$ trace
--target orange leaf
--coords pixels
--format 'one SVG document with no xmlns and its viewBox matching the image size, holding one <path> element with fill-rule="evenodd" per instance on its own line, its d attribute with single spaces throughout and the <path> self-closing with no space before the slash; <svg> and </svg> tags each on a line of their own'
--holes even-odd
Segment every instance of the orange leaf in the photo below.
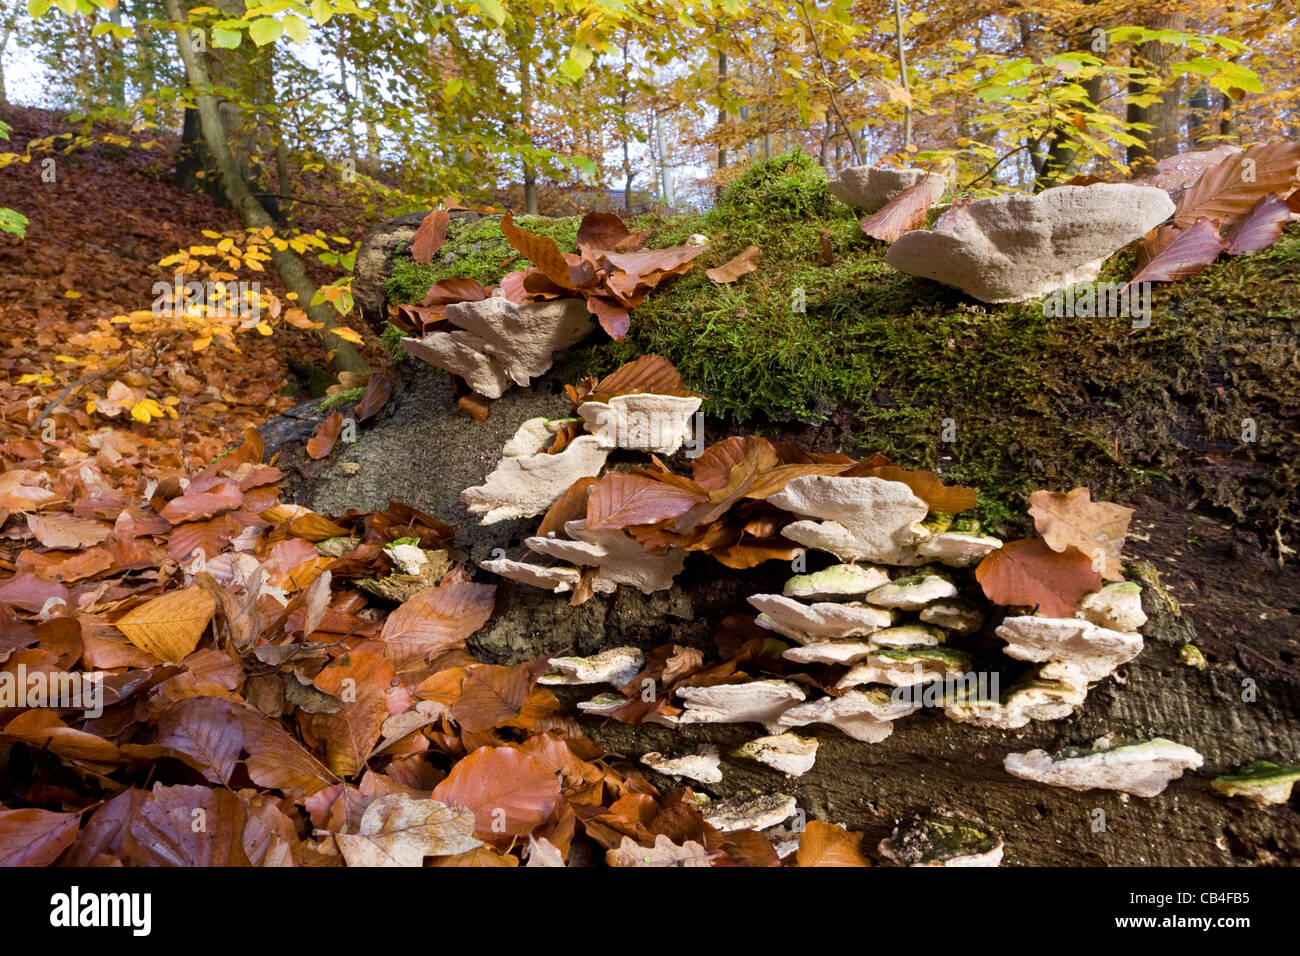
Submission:
<svg viewBox="0 0 1300 956">
<path fill-rule="evenodd" d="M 822 821 L 814 820 L 808 822 L 800 838 L 796 859 L 798 867 L 867 867 L 871 864 L 861 851 L 861 834 L 851 832 L 839 826 Z"/>
<path fill-rule="evenodd" d="M 419 592 L 396 609 L 385 622 L 380 635 L 385 656 L 399 668 L 424 661 L 434 652 L 457 646 L 486 623 L 493 610 L 495 585 L 474 584 L 463 570 L 458 568 L 445 576 L 438 586 Z"/>
<path fill-rule="evenodd" d="M 1098 591 L 1102 583 L 1102 576 L 1092 568 L 1092 559 L 1070 545 L 1062 552 L 1054 551 L 1043 538 L 1032 538 L 1007 543 L 984 558 L 976 569 L 976 578 L 991 601 L 1004 605 L 1036 607 L 1049 617 L 1072 618 L 1078 603 L 1086 594 Z"/>
<path fill-rule="evenodd" d="M 750 245 L 742 252 L 727 262 L 719 266 L 706 270 L 706 275 L 715 282 L 722 284 L 734 282 L 744 275 L 755 270 L 762 253 L 756 245 Z"/>
<path fill-rule="evenodd" d="M 477 749 L 453 766 L 448 776 L 432 791 L 432 799 L 451 805 L 466 806 L 475 813 L 475 836 L 486 841 L 506 841 L 525 836 L 551 817 L 560 795 L 560 781 L 542 762 L 514 748 L 485 746 Z"/>
<path fill-rule="evenodd" d="M 335 412 L 322 422 L 306 446 L 307 454 L 314 460 L 324 459 L 331 453 L 340 435 L 343 423 L 343 414 Z"/>
<path fill-rule="evenodd" d="M 163 661 L 180 661 L 193 651 L 215 611 L 215 601 L 206 590 L 197 585 L 183 590 L 170 592 L 137 607 L 116 621 L 115 626 L 125 634 L 132 644 Z"/>
<path fill-rule="evenodd" d="M 424 218 L 413 237 L 410 249 L 411 258 L 419 264 L 428 264 L 432 257 L 445 244 L 450 217 L 446 211 L 434 210 Z"/>
</svg>

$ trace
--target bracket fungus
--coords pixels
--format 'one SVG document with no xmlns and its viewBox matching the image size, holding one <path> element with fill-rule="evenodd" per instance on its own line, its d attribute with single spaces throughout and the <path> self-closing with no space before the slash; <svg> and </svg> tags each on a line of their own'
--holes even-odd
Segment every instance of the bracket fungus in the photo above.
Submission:
<svg viewBox="0 0 1300 956">
<path fill-rule="evenodd" d="M 864 691 L 852 690 L 837 697 L 829 696 L 795 705 L 780 715 L 777 722 L 780 727 L 793 727 L 811 724 L 826 724 L 835 727 L 853 739 L 870 743 L 881 742 L 893 732 L 892 722 L 915 712 L 920 706 L 920 702 L 894 701 L 889 693 L 876 689 Z"/>
<path fill-rule="evenodd" d="M 506 558 L 485 560 L 480 566 L 487 571 L 517 582 L 550 590 L 554 593 L 562 593 L 570 591 L 581 581 L 581 572 L 571 567 L 538 565 Z"/>
<path fill-rule="evenodd" d="M 577 410 L 588 432 L 596 438 L 602 448 L 642 451 L 666 455 L 675 454 L 692 435 L 692 418 L 703 403 L 700 396 L 686 396 L 633 393 L 612 396 L 607 402 L 584 401 Z"/>
<path fill-rule="evenodd" d="M 805 699 L 806 694 L 800 686 L 791 682 L 778 680 L 756 680 L 741 683 L 706 686 L 687 686 L 678 688 L 676 694 L 684 702 L 684 710 L 678 719 L 678 723 L 760 723 L 771 733 L 779 732 L 778 718 L 792 705 Z"/>
<path fill-rule="evenodd" d="M 435 332 L 421 339 L 407 338 L 401 341 L 407 353 L 462 377 L 473 390 L 488 398 L 498 398 L 513 385 L 525 385 L 551 368 L 556 354 L 578 343 L 596 327 L 583 299 L 571 298 L 517 304 L 497 295 L 480 300 L 446 305 L 446 318 L 457 330 L 449 332 Z"/>
<path fill-rule="evenodd" d="M 1003 840 L 999 835 L 983 824 L 964 815 L 951 814 L 916 818 L 904 825 L 895 827 L 891 837 L 881 841 L 878 848 L 882 856 L 896 864 L 912 867 L 994 867 L 999 866 L 1003 855 Z"/>
<path fill-rule="evenodd" d="M 1200 768 L 1203 758 L 1191 748 L 1160 737 L 1149 740 L 1120 740 L 1108 736 L 1098 738 L 1090 748 L 1070 747 L 1056 754 L 1037 749 L 1024 753 L 1011 753 L 1004 759 L 1004 767 L 1011 775 L 1024 779 L 1079 791 L 1094 789 L 1110 789 L 1142 797 L 1153 797 L 1163 792 L 1171 781 L 1180 777 L 1185 770 Z"/>
<path fill-rule="evenodd" d="M 1135 632 L 1148 621 L 1142 609 L 1141 586 L 1135 582 L 1122 581 L 1105 584 L 1100 591 L 1087 595 L 1080 601 L 1076 615 L 1100 627 L 1123 632 Z"/>
<path fill-rule="evenodd" d="M 592 586 L 596 592 L 611 593 L 621 584 L 633 586 L 646 593 L 669 588 L 684 565 L 686 552 L 676 549 L 650 550 L 621 529 L 586 529 L 584 520 L 576 519 L 565 523 L 564 530 L 568 537 L 536 536 L 527 538 L 525 544 L 535 552 L 583 566 L 597 568 L 597 574 Z"/>
<path fill-rule="evenodd" d="M 921 524 L 929 512 L 928 506 L 906 484 L 874 477 L 843 477 L 828 475 L 808 475 L 789 480 L 783 490 L 767 499 L 772 505 L 789 511 L 803 519 L 784 526 L 782 535 L 801 544 L 833 553 L 842 560 L 862 560 L 885 564 L 901 564 L 911 548 L 932 533 Z"/>
<path fill-rule="evenodd" d="M 669 758 L 658 752 L 645 753 L 639 760 L 642 764 L 664 774 L 693 779 L 703 783 L 718 783 L 722 781 L 721 760 L 717 747 L 702 745 L 697 753 L 673 758 Z"/>
<path fill-rule="evenodd" d="M 1007 617 L 995 633 L 1006 642 L 1004 653 L 1016 659 L 1046 663 L 1039 673 L 1047 680 L 1060 680 L 1085 689 L 1088 683 L 1099 681 L 1139 654 L 1143 647 L 1143 639 L 1139 633 L 1114 631 L 1081 619 L 1051 618 L 1032 616 Z"/>
<path fill-rule="evenodd" d="M 786 597 L 816 601 L 823 600 L 860 598 L 868 592 L 889 582 L 889 573 L 883 568 L 867 564 L 836 564 L 816 572 L 793 576 L 785 582 L 782 594 Z"/>
<path fill-rule="evenodd" d="M 799 813 L 795 797 L 777 793 L 769 793 L 752 796 L 740 796 L 705 804 L 701 809 L 706 822 L 722 833 L 748 829 L 762 831 L 779 825 Z"/>
<path fill-rule="evenodd" d="M 538 683 L 548 685 L 579 685 L 604 683 L 619 687 L 631 681 L 645 666 L 645 654 L 638 648 L 627 646 L 613 648 L 589 657 L 564 657 L 550 658 L 548 662 L 555 670 L 539 678 Z"/>
<path fill-rule="evenodd" d="M 460 496 L 471 514 L 481 515 L 480 524 L 487 525 L 506 520 L 536 516 L 544 512 L 578 479 L 598 475 L 610 452 L 591 436 L 579 436 L 570 441 L 560 452 L 553 454 L 542 451 L 526 454 L 517 453 L 529 446 L 537 432 L 537 418 L 523 424 L 503 450 L 503 457 L 482 484 L 464 489 Z"/>
<path fill-rule="evenodd" d="M 754 760 L 789 776 L 800 776 L 812 769 L 819 746 L 817 739 L 803 737 L 790 731 L 758 738 L 746 743 L 733 752 L 734 756 Z"/>
<path fill-rule="evenodd" d="M 918 610 L 937 600 L 956 597 L 958 593 L 956 586 L 948 575 L 929 569 L 894 580 L 871 591 L 864 599 L 867 603 L 880 607 L 908 610 Z"/>
<path fill-rule="evenodd" d="M 834 686 L 839 690 L 873 683 L 880 683 L 898 687 L 912 686 L 931 681 L 942 680 L 949 675 L 963 673 L 971 667 L 969 657 L 962 652 L 942 647 L 922 647 L 918 648 L 883 648 L 873 651 L 867 658 L 850 669 Z"/>
<path fill-rule="evenodd" d="M 1236 774 L 1219 776 L 1212 781 L 1211 785 L 1214 790 L 1228 797 L 1240 797 L 1261 806 L 1275 805 L 1287 803 L 1291 797 L 1293 786 L 1300 778 L 1300 765 L 1279 765 L 1266 760 L 1257 760 L 1239 769 Z"/>
<path fill-rule="evenodd" d="M 934 229 L 909 231 L 892 244 L 884 261 L 907 274 L 936 280 L 990 303 L 1021 301 L 1096 278 L 1103 260 L 1169 218 L 1175 206 L 1163 189 L 1129 184 L 1095 184 L 1084 186 L 1060 186 L 1035 194 L 1009 194 L 976 200 L 960 210 L 955 207 L 939 219 Z"/>
<path fill-rule="evenodd" d="M 892 611 L 855 603 L 843 604 L 824 602 L 805 604 L 780 595 L 760 594 L 748 597 L 749 603 L 759 611 L 758 624 L 800 643 L 813 643 L 834 639 L 865 636 L 890 625 L 893 619 Z"/>
<path fill-rule="evenodd" d="M 1020 683 L 1009 689 L 1000 700 L 967 699 L 954 701 L 944 708 L 947 716 L 956 722 L 1013 731 L 1025 726 L 1032 720 L 1052 721 L 1069 716 L 1085 701 L 1087 689 L 1058 681 L 1031 679 Z"/>
<path fill-rule="evenodd" d="M 869 213 L 876 212 L 905 190 L 919 183 L 924 183 L 932 205 L 940 200 L 948 187 L 945 176 L 920 169 L 901 169 L 871 165 L 861 165 L 846 168 L 830 179 L 828 186 L 831 195 L 848 205 Z"/>
</svg>

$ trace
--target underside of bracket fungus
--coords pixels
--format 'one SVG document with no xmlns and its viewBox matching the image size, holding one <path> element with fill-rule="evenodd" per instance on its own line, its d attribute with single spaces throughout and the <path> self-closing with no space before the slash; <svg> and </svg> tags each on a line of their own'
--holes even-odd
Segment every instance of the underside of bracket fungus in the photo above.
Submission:
<svg viewBox="0 0 1300 956">
<path fill-rule="evenodd" d="M 596 327 L 584 299 L 572 298 L 517 304 L 498 295 L 475 301 L 446 305 L 446 318 L 458 330 L 434 332 L 421 339 L 406 338 L 401 341 L 406 353 L 459 376 L 476 392 L 488 398 L 498 398 L 513 385 L 525 385 L 551 368 L 556 354 L 578 343 Z"/>
<path fill-rule="evenodd" d="M 585 401 L 576 409 L 588 432 L 596 438 L 602 448 L 617 448 L 667 455 L 675 454 L 692 435 L 691 417 L 700 409 L 703 400 L 698 396 L 684 396 L 642 393 L 611 396 L 608 402 Z"/>
<path fill-rule="evenodd" d="M 799 776 L 811 770 L 814 764 L 819 744 L 816 739 L 803 737 L 790 731 L 758 738 L 743 745 L 734 752 L 734 756 L 753 760 L 766 765 L 788 776 Z"/>
<path fill-rule="evenodd" d="M 828 185 L 831 195 L 848 205 L 869 213 L 876 212 L 905 190 L 923 182 L 929 194 L 930 206 L 939 201 L 947 189 L 947 182 L 944 176 L 919 169 L 902 169 L 869 165 L 862 165 L 844 169 L 830 180 Z"/>
<path fill-rule="evenodd" d="M 1095 280 L 1103 260 L 1170 217 L 1175 205 L 1164 190 L 1145 186 L 1102 183 L 1084 186 L 1060 186 L 1035 194 L 1009 194 L 976 200 L 964 207 L 955 207 L 939 219 L 932 230 L 908 231 L 891 245 L 884 261 L 903 272 L 941 282 L 989 303 L 1024 301 L 1079 282 Z"/>
<path fill-rule="evenodd" d="M 875 689 L 867 691 L 852 690 L 837 697 L 829 696 L 793 706 L 781 714 L 777 721 L 780 726 L 791 727 L 819 724 L 834 726 L 853 739 L 871 743 L 879 742 L 889 736 L 893 729 L 892 722 L 915 712 L 920 707 L 919 703 L 893 701 L 889 693 Z"/>
<path fill-rule="evenodd" d="M 1212 789 L 1226 796 L 1242 798 L 1260 806 L 1277 805 L 1287 803 L 1291 796 L 1294 784 L 1300 780 L 1300 765 L 1281 765 L 1265 760 L 1258 760 L 1241 768 L 1234 774 L 1217 777 L 1211 782 Z"/>
<path fill-rule="evenodd" d="M 683 551 L 671 549 L 659 551 L 649 550 L 621 529 L 587 529 L 583 520 L 565 522 L 564 530 L 567 538 L 555 536 L 534 536 L 526 539 L 526 545 L 535 552 L 574 564 L 598 569 L 592 586 L 596 592 L 611 593 L 621 584 L 636 587 L 644 593 L 667 589 L 683 567 L 686 555 Z"/>
<path fill-rule="evenodd" d="M 645 666 L 645 654 L 637 648 L 624 646 L 613 648 L 589 657 L 566 657 L 550 658 L 548 662 L 554 671 L 539 678 L 539 683 L 549 685 L 580 685 L 604 683 L 620 687 L 632 680 Z"/>
<path fill-rule="evenodd" d="M 882 856 L 896 864 L 913 867 L 999 867 L 1003 854 L 1003 842 L 1001 837 L 985 825 L 964 815 L 950 814 L 916 818 L 895 828 L 890 838 L 881 841 L 878 849 Z"/>
<path fill-rule="evenodd" d="M 793 704 L 805 699 L 806 694 L 800 686 L 791 682 L 776 680 L 756 680 L 743 683 L 680 687 L 676 695 L 683 701 L 684 709 L 677 721 L 681 723 L 743 723 L 752 722 L 762 724 L 771 734 L 780 732 L 779 718 Z"/>
<path fill-rule="evenodd" d="M 1041 750 L 1008 754 L 1004 761 L 1004 768 L 1015 777 L 1074 790 L 1106 789 L 1119 791 L 1142 797 L 1152 797 L 1162 793 L 1171 781 L 1180 777 L 1185 770 L 1200 768 L 1202 757 L 1193 749 L 1163 738 L 1147 740 L 1126 740 L 1101 737 L 1089 748 L 1070 747 L 1056 755 Z"/>
<path fill-rule="evenodd" d="M 480 523 L 484 525 L 542 514 L 578 479 L 598 475 L 610 452 L 591 436 L 580 436 L 571 440 L 557 454 L 538 450 L 534 444 L 532 453 L 524 453 L 537 433 L 540 421 L 545 428 L 545 419 L 532 419 L 524 423 L 503 450 L 503 457 L 481 485 L 465 488 L 460 496 L 471 514 L 481 515 Z"/>
<path fill-rule="evenodd" d="M 997 635 L 1006 642 L 1005 654 L 1017 659 L 1044 663 L 1039 675 L 1048 680 L 1056 680 L 1083 689 L 1089 684 L 1100 680 L 1112 673 L 1116 668 L 1137 656 L 1143 648 L 1143 639 L 1139 633 L 1114 631 L 1080 619 L 1060 619 L 1032 616 L 1007 617 L 997 629 Z"/>
<path fill-rule="evenodd" d="M 581 581 L 581 572 L 575 568 L 559 566 L 544 566 L 503 558 L 484 561 L 480 566 L 490 572 L 517 582 L 550 590 L 555 593 L 564 593 L 572 590 Z"/>
<path fill-rule="evenodd" d="M 831 552 L 842 560 L 862 560 L 883 564 L 899 564 L 909 553 L 909 547 L 929 537 L 930 532 L 920 524 L 929 512 L 928 506 L 903 483 L 874 477 L 843 477 L 828 475 L 810 475 L 790 480 L 782 491 L 770 497 L 771 504 L 789 511 L 803 519 L 785 526 L 782 535 L 803 545 Z"/>
<path fill-rule="evenodd" d="M 715 747 L 705 745 L 700 747 L 697 753 L 674 758 L 669 758 L 658 752 L 645 753 L 640 759 L 640 763 L 663 774 L 689 778 L 704 783 L 719 783 L 723 778 L 720 755 Z"/>
</svg>

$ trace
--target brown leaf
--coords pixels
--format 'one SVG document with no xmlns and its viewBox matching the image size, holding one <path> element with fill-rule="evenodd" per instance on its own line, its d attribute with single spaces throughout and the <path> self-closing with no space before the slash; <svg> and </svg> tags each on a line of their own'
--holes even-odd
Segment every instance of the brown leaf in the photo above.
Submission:
<svg viewBox="0 0 1300 956">
<path fill-rule="evenodd" d="M 236 481 L 219 481 L 207 487 L 196 488 L 195 483 L 183 494 L 171 499 L 160 512 L 161 516 L 173 524 L 204 519 L 239 508 L 243 505 L 243 493 Z"/>
<path fill-rule="evenodd" d="M 383 642 L 385 655 L 399 669 L 422 662 L 435 652 L 459 645 L 486 623 L 493 610 L 495 585 L 474 584 L 463 569 L 457 568 L 445 576 L 438 586 L 419 592 L 396 609 L 385 622 L 379 640 Z"/>
<path fill-rule="evenodd" d="M 926 502 L 932 512 L 954 515 L 977 506 L 977 493 L 975 489 L 955 485 L 947 486 L 933 473 L 926 471 L 911 471 L 889 465 L 885 466 L 858 466 L 844 471 L 845 476 L 864 477 L 877 477 L 884 480 L 900 482 L 908 486 L 917 497 Z"/>
<path fill-rule="evenodd" d="M 498 727 L 519 716 L 537 680 L 549 667 L 548 661 L 525 662 L 512 667 L 484 665 L 471 668 L 462 683 L 460 695 L 451 708 L 451 715 L 467 732 L 478 733 Z"/>
<path fill-rule="evenodd" d="M 471 393 L 461 397 L 458 401 L 458 406 L 470 416 L 476 422 L 486 421 L 489 417 L 492 400 L 475 393 Z"/>
<path fill-rule="evenodd" d="M 80 818 L 79 813 L 59 813 L 38 809 L 19 809 L 15 810 L 0 810 L 0 867 L 49 866 L 76 840 Z"/>
<path fill-rule="evenodd" d="M 1184 227 L 1191 227 L 1201 219 L 1213 220 L 1223 227 L 1233 220 L 1246 217 L 1258 201 L 1269 193 L 1285 194 L 1293 188 L 1300 159 L 1300 142 L 1281 140 L 1269 143 L 1252 145 L 1242 152 L 1232 154 L 1206 169 L 1179 199 L 1171 222 Z"/>
<path fill-rule="evenodd" d="M 833 265 L 836 258 L 831 239 L 831 233 L 829 229 L 824 229 L 819 237 L 819 249 L 822 264 L 828 266 Z"/>
<path fill-rule="evenodd" d="M 760 249 L 755 245 L 750 245 L 743 251 L 727 262 L 719 266 L 706 270 L 706 275 L 715 282 L 722 284 L 734 282 L 744 275 L 757 269 L 758 261 L 762 255 Z"/>
<path fill-rule="evenodd" d="M 574 482 L 546 513 L 535 533 L 538 537 L 546 537 L 551 534 L 564 535 L 564 525 L 569 521 L 583 519 L 587 512 L 590 489 L 597 479 L 593 477 L 583 477 Z"/>
<path fill-rule="evenodd" d="M 1034 518 L 1036 530 L 1053 550 L 1063 551 L 1071 545 L 1091 558 L 1094 564 L 1106 579 L 1114 581 L 1123 580 L 1121 552 L 1134 509 L 1106 502 L 1092 502 L 1088 488 L 1077 488 L 1067 493 L 1059 493 L 1041 490 L 1030 495 L 1029 514 Z"/>
<path fill-rule="evenodd" d="M 1041 538 L 1032 538 L 1007 543 L 984 558 L 976 569 L 976 577 L 990 601 L 1004 605 L 1036 607 L 1049 617 L 1071 618 L 1079 601 L 1087 594 L 1100 590 L 1102 576 L 1093 570 L 1091 559 L 1074 547 L 1068 547 L 1062 552 L 1055 551 Z"/>
<path fill-rule="evenodd" d="M 375 416 L 389 402 L 395 387 L 394 379 L 386 373 L 376 372 L 371 374 L 367 382 L 366 390 L 354 410 L 358 424 L 366 421 Z"/>
<path fill-rule="evenodd" d="M 621 367 L 598 382 L 585 397 L 585 400 L 604 402 L 616 395 L 643 393 L 687 397 L 695 394 L 686 388 L 680 374 L 671 362 L 659 355 L 647 354 Z"/>
<path fill-rule="evenodd" d="M 542 762 L 514 748 L 485 746 L 477 749 L 453 766 L 448 776 L 433 791 L 432 797 L 450 805 L 466 806 L 475 814 L 475 836 L 486 841 L 506 841 L 525 836 L 552 816 L 560 794 L 559 780 Z"/>
<path fill-rule="evenodd" d="M 591 485 L 585 518 L 585 526 L 590 529 L 619 529 L 637 525 L 652 524 L 682 515 L 696 505 L 706 500 L 703 494 L 685 490 L 639 475 L 611 471 Z"/>
<path fill-rule="evenodd" d="M 800 837 L 796 858 L 798 867 L 867 867 L 871 864 L 861 851 L 861 834 L 851 832 L 839 826 L 822 821 L 814 820 L 808 822 Z"/>
<path fill-rule="evenodd" d="M 79 549 L 101 544 L 112 532 L 112 526 L 102 522 L 65 513 L 41 514 L 31 513 L 26 515 L 26 522 L 30 531 L 44 547 L 60 549 Z"/>
<path fill-rule="evenodd" d="M 449 277 L 438 282 L 429 288 L 422 301 L 422 306 L 443 306 L 462 302 L 481 301 L 489 297 L 490 293 L 488 289 L 474 279 L 462 277 Z"/>
<path fill-rule="evenodd" d="M 622 342 L 630 327 L 630 314 L 627 308 L 612 298 L 598 295 L 589 295 L 586 300 L 588 311 L 596 317 L 603 330 L 616 342 Z"/>
<path fill-rule="evenodd" d="M 532 234 L 516 225 L 510 212 L 506 210 L 501 223 L 501 230 L 507 241 L 530 261 L 542 275 L 561 288 L 568 289 L 575 288 L 569 264 L 553 239 Z"/>
<path fill-rule="evenodd" d="M 334 837 L 348 866 L 397 867 L 421 867 L 426 856 L 444 857 L 472 850 L 480 845 L 473 835 L 474 819 L 472 813 L 463 807 L 449 807 L 433 799 L 419 799 L 403 793 L 379 796 L 364 811 L 357 834 L 334 833 Z"/>
<path fill-rule="evenodd" d="M 311 734 L 325 742 L 326 763 L 331 771 L 341 777 L 352 777 L 365 770 L 368 759 L 380 739 L 384 722 L 390 715 L 388 692 L 397 676 L 392 664 L 378 655 L 363 651 L 354 651 L 320 671 L 314 680 L 317 688 L 342 700 L 344 706 L 332 713 L 314 713 L 306 720 Z"/>
<path fill-rule="evenodd" d="M 933 203 L 932 195 L 925 183 L 917 183 L 901 192 L 875 213 L 861 221 L 860 225 L 864 233 L 880 241 L 892 243 L 907 232 L 922 228 L 925 224 L 928 213 Z"/>
<path fill-rule="evenodd" d="M 1285 226 L 1291 221 L 1292 211 L 1287 201 L 1280 199 L 1277 194 L 1271 193 L 1258 202 L 1247 216 L 1228 225 L 1224 231 L 1224 237 L 1230 242 L 1226 251 L 1228 255 L 1239 255 L 1263 251 L 1279 239 Z"/>
<path fill-rule="evenodd" d="M 449 214 L 443 210 L 434 210 L 423 219 L 412 240 L 410 252 L 412 258 L 416 263 L 425 264 L 430 262 L 433 255 L 441 249 L 445 243 L 450 219 Z"/>
<path fill-rule="evenodd" d="M 344 418 L 342 413 L 335 412 L 322 421 L 314 434 L 308 441 L 306 445 L 307 454 L 314 460 L 320 460 L 329 456 L 333 449 L 340 435 Z"/>
<path fill-rule="evenodd" d="M 1197 275 L 1217 259 L 1229 246 L 1229 242 L 1220 235 L 1214 222 L 1208 219 L 1199 219 L 1190 227 L 1178 233 L 1165 242 L 1171 233 L 1161 230 L 1156 241 L 1166 243 L 1154 253 L 1130 280 L 1130 284 L 1141 282 L 1162 282 L 1173 281 Z"/>
<path fill-rule="evenodd" d="M 612 250 L 622 242 L 629 238 L 631 234 L 619 216 L 611 212 L 588 212 L 584 217 L 577 232 L 576 243 L 580 249 L 585 246 L 595 250 Z"/>
<path fill-rule="evenodd" d="M 170 592 L 137 607 L 113 623 L 133 644 L 162 661 L 180 661 L 193 651 L 214 613 L 216 604 L 211 595 L 202 587 L 192 586 L 183 590 Z"/>
</svg>

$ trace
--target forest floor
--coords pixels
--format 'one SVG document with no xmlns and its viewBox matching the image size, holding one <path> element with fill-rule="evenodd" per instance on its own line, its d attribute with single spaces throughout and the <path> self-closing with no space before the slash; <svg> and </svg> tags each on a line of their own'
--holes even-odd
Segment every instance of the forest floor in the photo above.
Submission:
<svg viewBox="0 0 1300 956">
<path fill-rule="evenodd" d="M 885 247 L 863 236 L 851 211 L 831 201 L 805 161 L 764 163 L 736 186 L 722 208 L 696 216 L 644 216 L 633 223 L 655 247 L 701 233 L 719 240 L 705 266 L 723 262 L 752 242 L 765 254 L 756 273 L 729 287 L 713 286 L 698 269 L 659 290 L 636 312 L 625 344 L 585 344 L 569 356 L 574 372 L 607 372 L 640 353 L 661 353 L 706 397 L 712 439 L 743 431 L 795 441 L 815 451 L 875 452 L 980 489 L 979 517 L 991 532 L 1010 536 L 1026 529 L 1021 496 L 1034 488 L 1092 487 L 1095 498 L 1123 502 L 1137 509 L 1125 556 L 1153 563 L 1166 589 L 1195 623 L 1196 642 L 1214 672 L 1295 687 L 1300 683 L 1300 557 L 1291 552 L 1300 523 L 1300 227 L 1265 253 L 1215 265 L 1199 278 L 1157 289 L 1151 328 L 1134 330 L 1127 319 L 1049 319 L 1036 304 L 988 308 L 945 288 L 898 274 L 880 262 Z M 152 150 L 101 145 L 56 156 L 56 181 L 43 183 L 38 162 L 0 174 L 0 203 L 30 218 L 27 241 L 0 238 L 0 464 L 48 476 L 61 490 L 76 485 L 78 466 L 88 462 L 130 499 L 145 496 L 148 482 L 193 474 L 220 461 L 248 432 L 308 397 L 292 369 L 325 364 L 316 339 L 284 326 L 271 336 L 241 336 L 239 355 L 167 347 L 138 368 L 112 375 L 142 393 L 156 386 L 176 397 L 176 417 L 134 422 L 125 407 L 105 418 L 106 379 L 93 379 L 115 348 L 101 321 L 149 305 L 154 284 L 171 278 L 159 259 L 238 225 L 228 209 L 170 185 L 171 143 Z M 455 274 L 491 281 L 521 265 L 488 218 L 452 224 L 447 247 L 430 267 L 400 260 L 390 289 L 396 301 L 415 301 L 434 280 Z M 9 150 L 64 130 L 45 112 L 9 110 L 0 116 L 15 126 Z M 1300 848 L 1255 835 L 1237 862 L 1295 860 Z M 25 535 L 14 515 L 0 548 L 0 585 L 19 568 L 18 550 Z M 367 222 L 348 223 L 314 209 L 303 211 L 302 227 L 361 236 Z M 520 222 L 570 245 L 578 219 Z M 50 440 L 34 426 L 59 397 L 59 428 Z M 434 779 L 392 769 L 392 779 L 428 791 Z M 365 354 L 378 367 L 387 367 L 391 355 L 369 337 Z M 1256 756 L 1296 760 L 1261 739 Z M 941 440 L 943 420 L 956 423 L 958 442 Z M 1256 423 L 1256 441 L 1240 440 L 1246 418 Z M 1120 255 L 1106 274 L 1120 275 L 1131 263 Z M 370 627 L 381 624 L 369 608 L 360 614 Z M 806 310 L 790 308 L 797 289 Z"/>
</svg>

